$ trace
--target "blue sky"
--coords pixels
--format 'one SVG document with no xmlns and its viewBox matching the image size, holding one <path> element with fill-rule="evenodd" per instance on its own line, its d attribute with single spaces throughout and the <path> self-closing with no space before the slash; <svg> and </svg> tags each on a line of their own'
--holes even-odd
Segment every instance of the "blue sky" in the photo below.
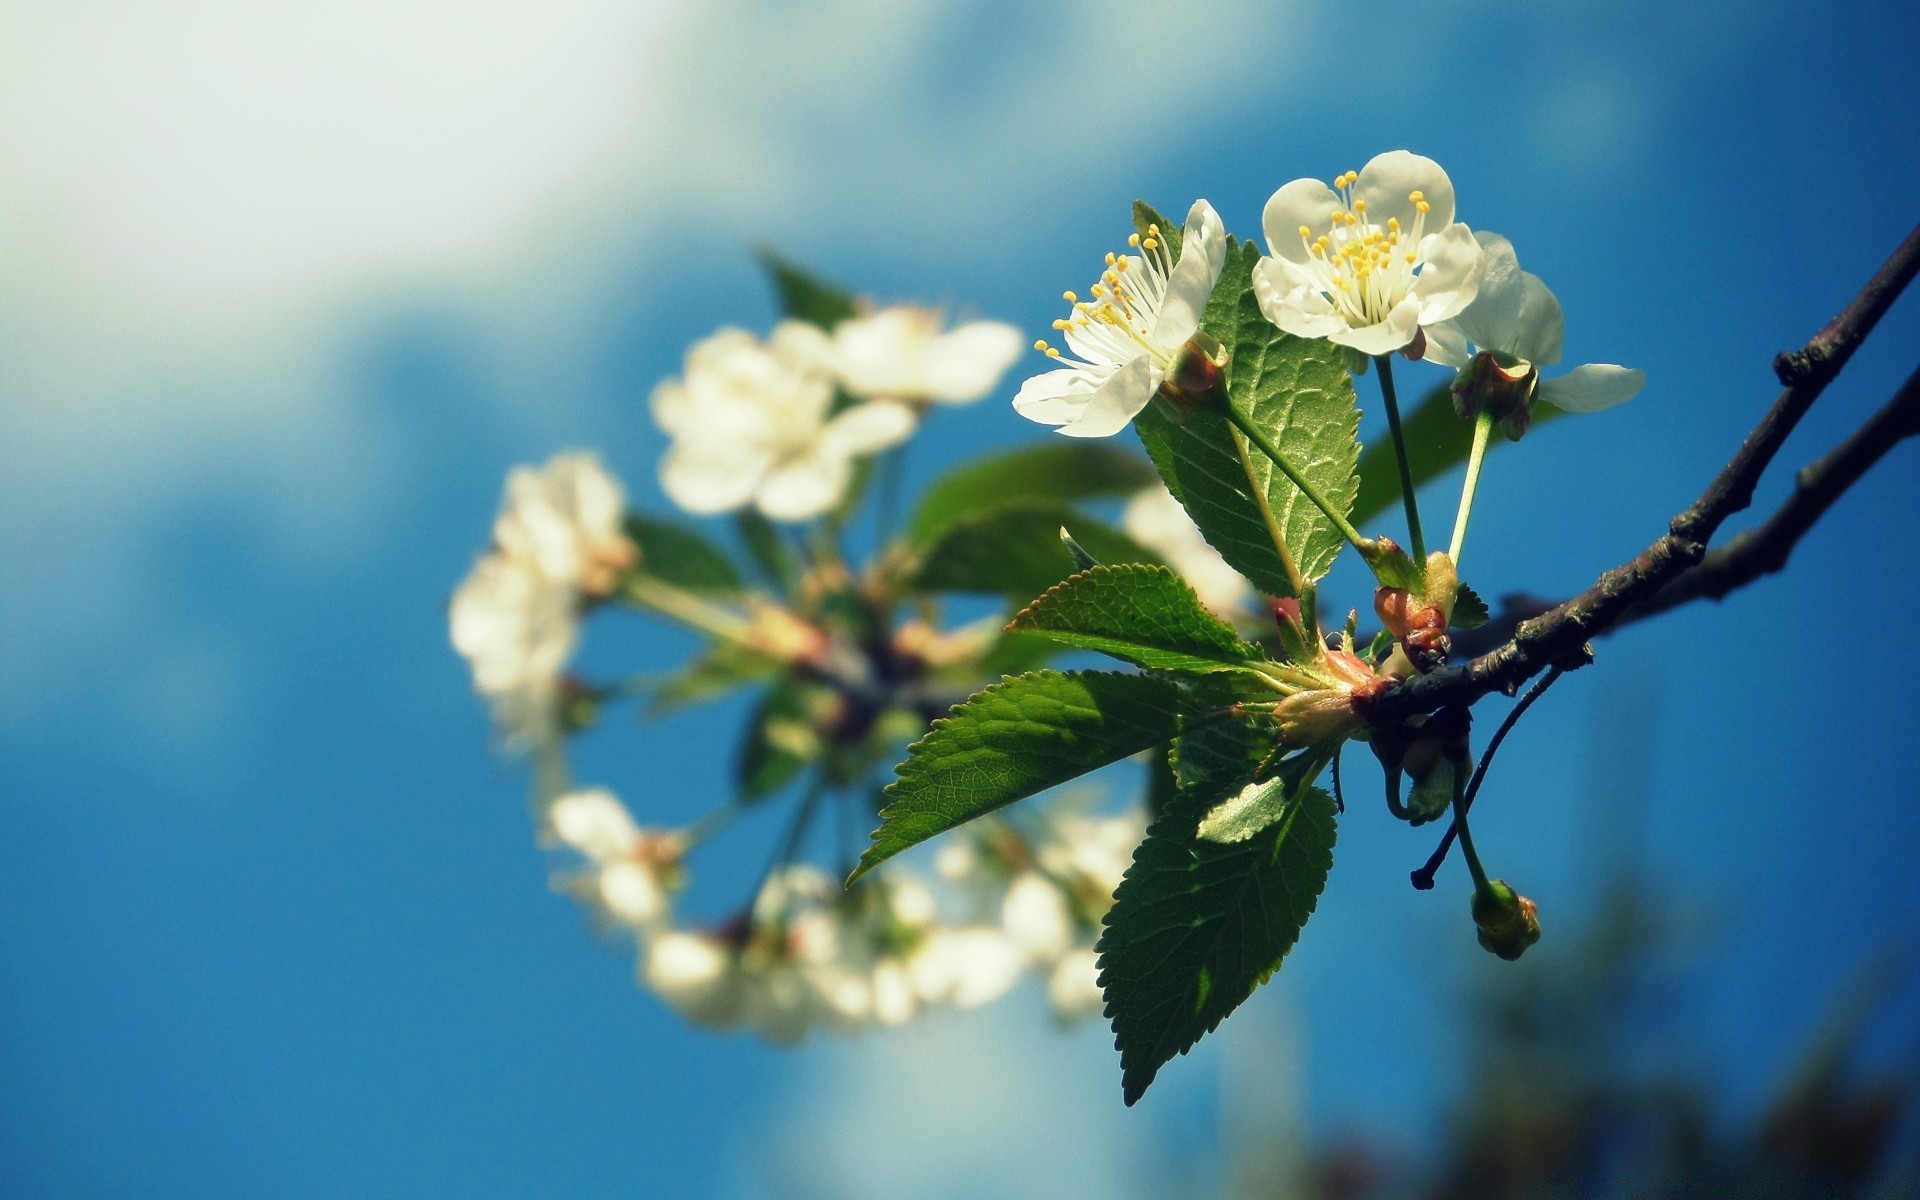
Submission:
<svg viewBox="0 0 1920 1200">
<path fill-rule="evenodd" d="M 520 767 L 497 757 L 444 631 L 444 601 L 483 541 L 505 468 L 573 445 L 599 448 L 642 505 L 661 508 L 645 394 L 711 328 L 772 320 L 748 247 L 761 240 L 877 296 L 934 300 L 1039 330 L 1123 234 L 1136 195 L 1174 212 L 1203 194 L 1245 235 L 1273 187 L 1405 145 L 1447 166 L 1466 222 L 1507 234 L 1568 310 L 1568 358 L 1644 366 L 1648 390 L 1623 409 L 1546 428 L 1489 465 L 1466 576 L 1483 592 L 1569 593 L 1649 541 L 1725 459 L 1774 393 L 1768 360 L 1824 323 L 1920 215 L 1911 133 L 1920 17 L 1905 6 L 1444 3 L 1348 7 L 1313 3 L 891 4 L 338 3 L 259 10 L 234 0 L 157 0 L 137 8 L 25 0 L 0 8 L 0 651 L 0 1182 L 32 1196 L 759 1195 L 800 1177 L 827 1194 L 1114 1194 L 1214 1138 L 1224 1074 L 1217 1044 L 1171 1067 L 1141 1108 L 1124 1112 L 1103 1031 L 1052 1035 L 1033 996 L 875 1041 L 780 1052 L 682 1028 L 549 887 L 525 817 Z M 1597 666 L 1561 684 L 1503 753 L 1476 830 L 1485 856 L 1542 902 L 1549 934 L 1587 909 L 1606 856 L 1637 843 L 1675 902 L 1712 929 L 1691 1010 L 1692 1052 L 1739 1107 L 1757 1104 L 1851 969 L 1884 944 L 1913 945 L 1911 698 L 1897 630 L 1920 581 L 1910 527 L 1920 484 L 1909 445 L 1844 500 L 1777 580 L 1603 641 Z M 1381 1125 L 1417 1142 L 1448 1085 L 1465 884 L 1416 895 L 1404 882 L 1429 846 L 1362 804 L 1347 818 L 1329 893 L 1280 981 L 1228 1029 L 1277 1064 L 1264 1079 L 1315 1130 Z M 681 817 L 725 784 L 735 707 L 596 737 L 587 761 L 653 820 Z M 1757 505 L 1885 398 L 1913 365 L 1920 301 L 1908 300 L 1804 424 Z M 915 471 L 1042 436 L 1000 397 L 952 419 Z M 665 661 L 685 646 L 629 629 L 595 638 L 593 654 Z M 1910 1054 L 1920 1000 L 1909 985 L 1873 1046 Z"/>
</svg>

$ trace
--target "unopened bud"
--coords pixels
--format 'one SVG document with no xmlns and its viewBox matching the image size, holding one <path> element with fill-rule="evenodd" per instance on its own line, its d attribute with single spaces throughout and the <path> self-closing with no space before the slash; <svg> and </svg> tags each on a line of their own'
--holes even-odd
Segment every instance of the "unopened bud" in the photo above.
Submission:
<svg viewBox="0 0 1920 1200">
<path fill-rule="evenodd" d="M 1273 715 L 1279 726 L 1279 740 L 1285 745 L 1303 747 L 1343 738 L 1362 724 L 1354 709 L 1351 693 L 1343 688 L 1324 688 L 1299 692 L 1283 700 L 1275 709 Z"/>
<path fill-rule="evenodd" d="M 1540 940 L 1541 930 L 1536 904 L 1530 899 L 1520 895 L 1502 880 L 1493 880 L 1485 891 L 1476 891 L 1472 903 L 1473 918 L 1478 929 L 1478 941 L 1482 947 L 1508 961 L 1515 961 L 1530 947 Z"/>
<path fill-rule="evenodd" d="M 788 608 L 766 603 L 753 612 L 749 640 L 754 648 L 783 663 L 798 664 L 818 662 L 829 650 L 829 638 L 821 629 L 801 619 Z"/>
</svg>

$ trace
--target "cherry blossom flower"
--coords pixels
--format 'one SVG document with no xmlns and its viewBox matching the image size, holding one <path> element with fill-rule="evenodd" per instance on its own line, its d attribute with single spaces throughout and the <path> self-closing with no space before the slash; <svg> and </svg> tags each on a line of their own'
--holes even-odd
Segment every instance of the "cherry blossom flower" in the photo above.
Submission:
<svg viewBox="0 0 1920 1200">
<path fill-rule="evenodd" d="M 1250 584 L 1206 540 L 1183 507 L 1164 486 L 1157 485 L 1139 492 L 1128 503 L 1122 515 L 1122 528 L 1130 538 L 1156 552 L 1193 587 L 1201 602 L 1216 613 L 1229 618 L 1243 610 L 1254 594 Z"/>
<path fill-rule="evenodd" d="M 578 596 L 572 587 L 547 575 L 529 560 L 493 552 L 480 558 L 454 594 L 449 613 L 451 643 L 469 662 L 476 690 L 491 702 L 497 719 L 511 743 L 530 744 L 543 738 L 551 728 L 563 670 L 577 642 Z"/>
<path fill-rule="evenodd" d="M 910 406 L 893 400 L 870 400 L 833 413 L 835 390 L 830 348 L 825 331 L 800 322 L 784 321 L 765 344 L 744 330 L 724 329 L 690 348 L 682 378 L 661 382 L 651 397 L 652 414 L 674 442 L 661 466 L 661 484 L 671 499 L 689 512 L 709 515 L 753 504 L 774 520 L 801 520 L 824 513 L 840 500 L 851 480 L 853 459 L 899 443 L 910 434 L 915 420 Z"/>
<path fill-rule="evenodd" d="M 1476 300 L 1456 318 L 1430 329 L 1425 358 L 1463 369 L 1453 388 L 1461 407 L 1472 408 L 1484 402 L 1495 404 L 1513 432 L 1524 432 L 1532 405 L 1540 399 L 1569 412 L 1596 412 L 1632 398 L 1644 387 L 1645 372 L 1611 364 L 1584 364 L 1556 378 L 1539 378 L 1538 368 L 1560 362 L 1564 337 L 1564 317 L 1560 303 L 1539 277 L 1521 269 L 1510 241 L 1499 234 L 1476 233 L 1485 261 L 1484 275 Z"/>
<path fill-rule="evenodd" d="M 655 939 L 648 948 L 639 972 L 641 980 L 674 1010 L 695 1023 L 714 1028 L 728 1028 L 738 1024 L 744 1015 L 746 992 L 736 949 L 719 939 L 705 934 L 674 931 Z"/>
<path fill-rule="evenodd" d="M 620 574 L 636 566 L 639 552 L 622 527 L 625 510 L 625 491 L 592 453 L 562 453 L 538 468 L 520 466 L 509 472 L 501 512 L 494 525 L 495 544 L 503 554 L 531 562 L 552 580 L 569 585 L 589 597 L 610 594 Z"/>
<path fill-rule="evenodd" d="M 1035 348 L 1067 365 L 1028 379 L 1013 401 L 1016 412 L 1036 422 L 1057 426 L 1062 434 L 1079 437 L 1109 436 L 1126 427 L 1169 379 L 1187 351 L 1225 262 L 1226 235 L 1219 217 L 1208 201 L 1198 200 L 1187 217 L 1178 262 L 1172 260 L 1156 228 L 1128 240 L 1138 254 L 1107 255 L 1107 268 L 1086 301 L 1069 291 L 1064 296 L 1074 307 L 1072 316 L 1055 322 L 1074 358 L 1068 358 L 1042 339 Z"/>
<path fill-rule="evenodd" d="M 1482 252 L 1466 225 L 1454 221 L 1454 191 L 1446 172 L 1429 159 L 1396 149 L 1376 156 L 1360 172 L 1347 171 L 1330 186 L 1316 179 L 1296 179 L 1277 190 L 1264 206 L 1263 225 L 1269 253 L 1254 266 L 1253 285 L 1262 313 L 1283 331 L 1300 337 L 1325 338 L 1367 357 L 1392 353 L 1414 341 L 1421 328 L 1457 316 L 1475 298 Z"/>
<path fill-rule="evenodd" d="M 936 310 L 902 305 L 847 319 L 833 329 L 831 359 L 842 386 L 854 396 L 885 397 L 901 401 L 964 404 L 978 401 L 995 388 L 1022 351 L 1022 335 L 1015 326 L 993 321 L 966 322 L 943 332 L 941 314 Z"/>
</svg>

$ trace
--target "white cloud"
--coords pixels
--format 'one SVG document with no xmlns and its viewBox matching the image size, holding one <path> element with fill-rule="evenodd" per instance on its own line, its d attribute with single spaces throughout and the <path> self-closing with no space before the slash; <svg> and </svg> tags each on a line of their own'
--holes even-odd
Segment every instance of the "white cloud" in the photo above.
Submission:
<svg viewBox="0 0 1920 1200">
<path fill-rule="evenodd" d="M 16 672 L 81 636 L 76 606 L 54 587 L 90 588 L 87 641 L 111 642 L 116 601 L 101 585 L 123 567 L 142 524 L 181 500 L 219 489 L 265 517 L 290 555 L 337 552 L 376 529 L 390 451 L 380 419 L 345 376 L 354 339 L 383 313 L 415 305 L 454 315 L 499 361 L 474 365 L 531 414 L 572 393 L 566 380 L 588 370 L 596 304 L 664 239 L 703 237 L 735 247 L 853 217 L 881 244 L 935 266 L 990 228 L 1020 237 L 1021 216 L 1157 152 L 1228 79 L 1249 38 L 1149 36 L 1168 28 L 1227 30 L 1242 18 L 1242 0 L 1083 2 L 1046 14 L 863 0 L 814 4 L 471 0 L 344 0 L 263 6 L 243 0 L 153 0 L 147 4 L 19 0 L 0 8 L 0 394 L 0 554 L 16 567 L 0 587 L 21 639 L 0 656 Z M 1154 70 L 1118 72 L 1122 49 L 1155 39 Z M 1001 46 L 978 40 L 1011 21 L 1027 27 Z"/>
</svg>

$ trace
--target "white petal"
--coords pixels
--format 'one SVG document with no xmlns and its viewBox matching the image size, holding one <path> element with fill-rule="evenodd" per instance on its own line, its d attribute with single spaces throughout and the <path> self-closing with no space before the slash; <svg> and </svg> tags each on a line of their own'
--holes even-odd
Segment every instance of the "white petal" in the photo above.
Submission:
<svg viewBox="0 0 1920 1200">
<path fill-rule="evenodd" d="M 621 861 L 608 864 L 598 873 L 597 886 L 600 903 L 613 918 L 633 929 L 644 932 L 653 929 L 663 922 L 667 914 L 667 898 L 658 878 L 650 868 L 634 861 Z"/>
<path fill-rule="evenodd" d="M 824 513 L 841 498 L 851 477 L 851 459 L 821 447 L 813 453 L 784 463 L 767 474 L 754 493 L 755 503 L 762 513 L 775 520 L 798 521 Z"/>
<path fill-rule="evenodd" d="M 1348 327 L 1343 324 L 1340 330 L 1328 336 L 1334 343 L 1352 348 L 1362 354 L 1376 356 L 1395 352 L 1412 342 L 1419 329 L 1420 306 L 1415 296 L 1409 295 L 1391 310 L 1385 319 L 1370 326 Z"/>
<path fill-rule="evenodd" d="M 1033 871 L 1021 871 L 1011 882 L 1003 899 L 1001 913 L 1002 927 L 1020 948 L 1029 962 L 1052 961 L 1066 950 L 1072 938 L 1073 926 L 1066 898 L 1055 883 Z"/>
<path fill-rule="evenodd" d="M 1460 333 L 1478 348 L 1514 353 L 1510 342 L 1514 339 L 1526 298 L 1525 274 L 1520 267 L 1510 241 L 1502 235 L 1476 230 L 1474 236 L 1482 251 L 1482 271 L 1474 299 L 1452 322 Z"/>
<path fill-rule="evenodd" d="M 640 831 L 626 807 L 607 789 L 596 788 L 570 792 L 555 799 L 547 811 L 548 822 L 555 835 L 564 843 L 592 861 L 603 862 L 630 854 L 640 842 Z"/>
<path fill-rule="evenodd" d="M 1303 338 L 1327 338 L 1347 328 L 1346 322 L 1334 311 L 1330 303 L 1302 277 L 1292 263 L 1283 258 L 1267 258 L 1259 259 L 1253 270 L 1253 287 L 1262 315 L 1284 332 Z"/>
<path fill-rule="evenodd" d="M 1579 413 L 1597 412 L 1630 399 L 1643 388 L 1645 380 L 1645 371 L 1609 364 L 1590 364 L 1577 367 L 1566 375 L 1541 381 L 1536 395 L 1564 411 Z"/>
<path fill-rule="evenodd" d="M 1476 297 L 1483 261 L 1482 249 L 1466 225 L 1455 223 L 1423 239 L 1418 252 L 1424 263 L 1416 280 L 1414 292 L 1420 303 L 1419 322 L 1424 325 L 1451 319 L 1461 314 Z"/>
<path fill-rule="evenodd" d="M 728 1027 L 740 1021 L 745 1000 L 740 973 L 732 951 L 711 939 L 689 933 L 671 932 L 652 942 L 641 968 L 641 979 L 668 1004 L 687 1018 L 701 1024 L 716 1027 Z"/>
<path fill-rule="evenodd" d="M 843 387 L 857 396 L 899 395 L 911 376 L 916 375 L 927 343 L 937 332 L 938 316 L 927 310 L 899 306 L 843 321 L 832 333 L 832 348 L 835 366 Z"/>
<path fill-rule="evenodd" d="M 1002 322 L 981 321 L 964 324 L 938 338 L 929 346 L 925 363 L 924 396 L 943 403 L 968 403 L 980 399 L 996 388 L 1005 373 L 1021 355 L 1026 344 L 1020 329 Z"/>
<path fill-rule="evenodd" d="M 769 339 L 769 347 L 775 357 L 791 367 L 827 374 L 832 373 L 833 361 L 831 339 L 825 331 L 813 324 L 787 318 L 778 323 Z"/>
<path fill-rule="evenodd" d="M 739 508 L 752 497 L 773 457 L 764 449 L 729 438 L 721 440 L 683 440 L 675 443 L 661 463 L 660 476 L 661 486 L 671 500 L 689 513 L 712 514 Z"/>
<path fill-rule="evenodd" d="M 1413 206 L 1409 199 L 1411 191 L 1420 190 L 1431 208 L 1425 218 L 1428 229 L 1453 223 L 1455 207 L 1454 189 L 1447 174 L 1435 161 L 1404 150 L 1394 150 L 1377 155 L 1361 169 L 1353 190 L 1356 199 L 1364 199 L 1368 204 L 1367 218 L 1382 225 L 1388 216 L 1398 216 L 1405 228 L 1412 228 Z"/>
<path fill-rule="evenodd" d="M 915 423 L 915 414 L 908 405 L 890 400 L 875 400 L 853 406 L 832 418 L 821 433 L 820 445 L 829 453 L 844 457 L 871 453 L 901 443 L 912 433 Z"/>
<path fill-rule="evenodd" d="M 1295 179 L 1275 191 L 1263 208 L 1262 225 L 1270 254 L 1294 262 L 1305 262 L 1310 256 L 1298 230 L 1304 225 L 1309 231 L 1307 242 L 1332 228 L 1332 214 L 1341 207 L 1340 197 L 1325 183 L 1315 179 Z"/>
<path fill-rule="evenodd" d="M 1065 425 L 1078 418 L 1090 397 L 1117 368 L 1100 368 L 1075 366 L 1056 369 L 1027 379 L 1012 402 L 1017 414 L 1042 424 Z"/>
<path fill-rule="evenodd" d="M 1149 403 L 1162 378 L 1162 373 L 1147 355 L 1141 355 L 1112 373 L 1088 399 L 1079 416 L 1059 430 L 1065 435 L 1077 437 L 1104 437 L 1119 432 Z"/>
<path fill-rule="evenodd" d="M 1226 249 L 1224 225 L 1208 200 L 1200 199 L 1192 206 L 1184 228 L 1181 254 L 1170 276 L 1158 318 L 1148 337 L 1155 343 L 1170 349 L 1184 345 L 1194 334 L 1223 268 Z"/>
<path fill-rule="evenodd" d="M 1537 365 L 1551 365 L 1559 362 L 1563 353 L 1564 335 L 1564 315 L 1560 303 L 1539 277 L 1529 273 L 1524 273 L 1525 296 L 1515 330 L 1511 353 Z"/>
<path fill-rule="evenodd" d="M 1459 320 L 1443 322 L 1425 327 L 1426 342 L 1423 360 L 1457 368 L 1465 365 L 1470 357 L 1467 337 L 1461 332 Z"/>
</svg>

